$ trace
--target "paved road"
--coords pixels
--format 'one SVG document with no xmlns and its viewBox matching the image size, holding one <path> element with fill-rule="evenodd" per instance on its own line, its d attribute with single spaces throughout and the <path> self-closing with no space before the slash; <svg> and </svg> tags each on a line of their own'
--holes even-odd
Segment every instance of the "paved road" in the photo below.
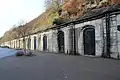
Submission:
<svg viewBox="0 0 120 80">
<path fill-rule="evenodd" d="M 99 58 L 91 58 L 80 56 L 72 56 L 68 55 L 56 54 L 48 53 L 36 52 L 37 56 L 29 57 L 14 57 L 16 56 L 5 58 L 0 60 L 0 80 L 120 80 L 120 61 L 116 60 L 112 60 Z"/>
</svg>

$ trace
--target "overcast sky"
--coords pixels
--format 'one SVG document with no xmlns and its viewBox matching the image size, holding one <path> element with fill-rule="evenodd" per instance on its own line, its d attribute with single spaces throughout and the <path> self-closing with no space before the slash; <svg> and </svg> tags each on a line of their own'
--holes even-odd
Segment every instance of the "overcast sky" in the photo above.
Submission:
<svg viewBox="0 0 120 80">
<path fill-rule="evenodd" d="M 10 29 L 13 25 L 18 23 L 18 21 L 23 20 L 25 20 L 27 22 L 33 19 L 39 15 L 44 12 L 45 9 L 44 4 L 44 0 L 0 0 L 0 38 L 4 33 L 4 32 Z"/>
</svg>

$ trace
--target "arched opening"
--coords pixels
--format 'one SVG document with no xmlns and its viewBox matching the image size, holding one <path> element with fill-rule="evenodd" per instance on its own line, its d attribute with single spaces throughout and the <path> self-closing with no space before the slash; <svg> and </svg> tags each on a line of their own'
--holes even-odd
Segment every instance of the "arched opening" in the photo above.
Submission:
<svg viewBox="0 0 120 80">
<path fill-rule="evenodd" d="M 34 50 L 36 50 L 36 37 L 34 37 Z"/>
<path fill-rule="evenodd" d="M 15 43 L 16 44 L 15 48 L 17 48 L 17 39 Z"/>
<path fill-rule="evenodd" d="M 87 27 L 89 28 L 84 29 L 83 33 L 83 37 L 84 47 L 84 54 L 87 55 L 95 55 L 95 29 L 91 27 Z"/>
<path fill-rule="evenodd" d="M 20 48 L 20 39 L 19 41 L 19 50 Z"/>
<path fill-rule="evenodd" d="M 58 31 L 57 37 L 58 36 L 57 40 L 58 42 L 58 46 L 59 52 L 64 53 L 64 32 L 62 31 Z"/>
<path fill-rule="evenodd" d="M 43 40 L 43 51 L 46 51 L 47 49 L 47 37 L 48 36 L 44 35 Z"/>
<path fill-rule="evenodd" d="M 23 40 L 23 49 L 26 49 L 26 42 L 24 37 Z"/>
<path fill-rule="evenodd" d="M 15 40 L 14 42 L 14 49 L 15 47 Z"/>
</svg>

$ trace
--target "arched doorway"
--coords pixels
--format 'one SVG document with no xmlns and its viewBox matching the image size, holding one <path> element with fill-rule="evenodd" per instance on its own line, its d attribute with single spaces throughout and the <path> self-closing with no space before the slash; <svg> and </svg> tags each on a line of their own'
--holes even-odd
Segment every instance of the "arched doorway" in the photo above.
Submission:
<svg viewBox="0 0 120 80">
<path fill-rule="evenodd" d="M 95 29 L 91 27 L 89 29 L 89 27 L 85 29 L 84 29 L 83 33 L 83 37 L 84 47 L 84 54 L 87 55 L 95 55 Z"/>
<path fill-rule="evenodd" d="M 20 48 L 20 39 L 19 41 L 19 50 Z"/>
<path fill-rule="evenodd" d="M 24 37 L 23 40 L 23 49 L 26 49 L 26 41 Z"/>
<path fill-rule="evenodd" d="M 58 42 L 58 46 L 59 52 L 64 53 L 64 32 L 62 31 L 58 31 L 57 37 L 58 36 L 57 40 Z"/>
<path fill-rule="evenodd" d="M 15 40 L 14 42 L 14 49 L 15 47 Z"/>
<path fill-rule="evenodd" d="M 43 40 L 43 51 L 46 51 L 47 49 L 47 37 L 48 36 L 44 35 Z"/>
<path fill-rule="evenodd" d="M 36 50 L 36 37 L 34 37 L 34 50 Z"/>
</svg>

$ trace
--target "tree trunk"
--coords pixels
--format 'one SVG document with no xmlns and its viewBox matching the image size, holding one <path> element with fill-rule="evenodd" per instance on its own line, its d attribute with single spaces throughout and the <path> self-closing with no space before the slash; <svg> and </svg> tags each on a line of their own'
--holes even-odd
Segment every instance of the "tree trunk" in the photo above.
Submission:
<svg viewBox="0 0 120 80">
<path fill-rule="evenodd" d="M 26 53 L 26 45 L 25 38 L 23 38 L 23 48 L 25 55 Z"/>
</svg>

